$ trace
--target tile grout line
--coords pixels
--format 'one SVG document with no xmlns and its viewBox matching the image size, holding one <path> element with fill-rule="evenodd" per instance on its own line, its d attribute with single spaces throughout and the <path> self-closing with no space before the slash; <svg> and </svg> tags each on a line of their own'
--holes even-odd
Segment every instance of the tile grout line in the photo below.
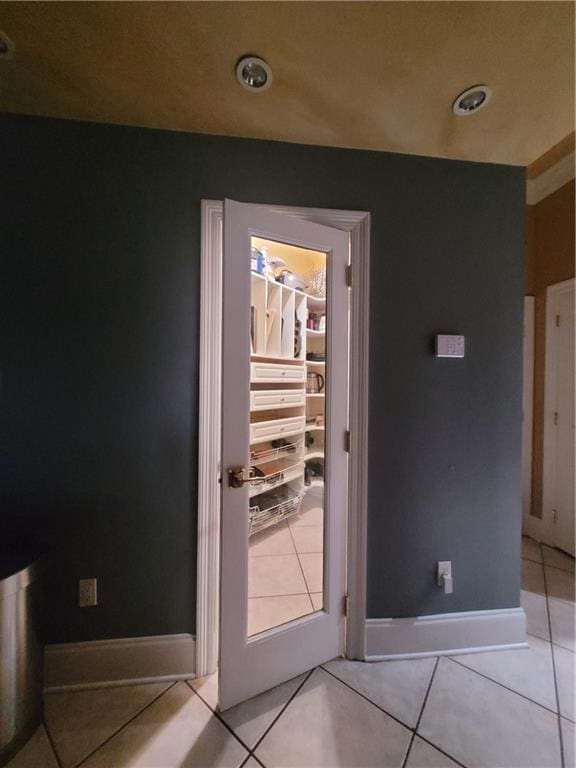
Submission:
<svg viewBox="0 0 576 768">
<path fill-rule="evenodd" d="M 545 568 L 543 564 L 542 568 L 543 572 L 546 601 L 546 606 L 548 625 L 551 641 L 551 646 L 552 660 L 554 683 L 557 707 L 557 720 L 559 739 L 561 762 L 562 768 L 565 768 L 565 760 L 563 740 L 561 720 L 560 700 L 559 695 L 557 675 L 553 638 L 549 606 L 549 600 L 547 580 Z M 539 544 L 543 555 L 542 543 Z"/>
<path fill-rule="evenodd" d="M 310 605 L 312 609 L 312 612 L 314 612 L 314 605 L 311 596 L 310 588 L 307 581 L 302 565 L 299 554 L 290 525 L 288 525 L 289 532 L 296 554 L 298 561 L 299 567 L 305 584 Z"/>
<path fill-rule="evenodd" d="M 47 721 L 43 718 L 42 722 L 50 745 L 54 754 L 57 764 L 59 768 L 63 768 L 63 764 L 57 751 L 55 745 L 54 741 L 48 727 Z"/>
<path fill-rule="evenodd" d="M 404 727 L 411 731 L 414 729 L 402 721 L 397 717 L 369 698 L 364 694 L 345 681 L 340 678 L 321 664 L 321 669 L 336 680 L 375 707 L 386 715 L 391 718 Z M 362 662 L 366 664 L 371 662 Z"/>
<path fill-rule="evenodd" d="M 557 712 L 527 696 L 479 671 L 469 667 L 456 659 L 457 658 L 449 656 L 446 658 L 465 669 L 476 674 L 485 679 L 503 688 L 508 691 L 517 695 L 535 705 L 538 706 L 554 715 L 558 714 Z M 504 650 L 499 652 L 505 652 Z"/>
<path fill-rule="evenodd" d="M 175 681 L 159 694 L 155 697 L 132 717 L 128 720 L 112 734 L 108 737 L 96 748 L 87 755 L 79 762 L 74 764 L 74 768 L 80 768 L 90 758 L 104 746 L 113 739 L 132 722 L 176 685 L 180 681 Z"/>
<path fill-rule="evenodd" d="M 413 745 L 417 730 L 420 723 L 432 684 L 439 662 L 439 657 L 437 657 L 435 663 L 423 700 L 422 704 L 408 747 L 407 751 L 402 764 L 402 768 L 405 768 Z"/>
<path fill-rule="evenodd" d="M 306 674 L 304 679 L 289 698 L 278 714 L 266 729 L 260 738 L 256 741 L 250 753 L 260 762 L 258 757 L 255 752 L 262 742 L 284 713 L 288 707 L 309 679 L 317 667 L 311 670 Z"/>
<path fill-rule="evenodd" d="M 240 738 L 223 718 L 220 712 L 210 706 L 200 693 L 193 688 L 189 681 L 185 681 L 191 690 L 202 702 L 210 711 L 212 715 L 223 725 L 248 753 L 241 765 L 252 755 L 251 751 L 248 745 Z"/>
</svg>

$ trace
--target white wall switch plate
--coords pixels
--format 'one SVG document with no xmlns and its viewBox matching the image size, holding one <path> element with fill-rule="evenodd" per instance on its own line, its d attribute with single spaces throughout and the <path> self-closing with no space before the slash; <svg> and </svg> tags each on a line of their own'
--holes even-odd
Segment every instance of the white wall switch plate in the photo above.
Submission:
<svg viewBox="0 0 576 768">
<path fill-rule="evenodd" d="M 451 561 L 439 561 L 437 568 L 437 585 L 442 588 L 445 594 L 451 594 L 453 591 L 453 586 L 451 565 Z"/>
<path fill-rule="evenodd" d="M 460 358 L 464 358 L 465 354 L 465 337 L 462 335 L 448 335 L 438 334 L 436 337 L 436 349 L 435 353 L 437 357 Z"/>
<path fill-rule="evenodd" d="M 97 578 L 90 578 L 88 579 L 79 579 L 79 607 L 90 607 L 98 605 L 97 596 Z"/>
</svg>

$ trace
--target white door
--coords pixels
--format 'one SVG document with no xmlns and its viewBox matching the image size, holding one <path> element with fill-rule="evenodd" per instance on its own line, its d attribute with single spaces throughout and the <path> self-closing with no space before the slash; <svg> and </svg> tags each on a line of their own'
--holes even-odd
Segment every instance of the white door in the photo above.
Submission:
<svg viewBox="0 0 576 768">
<path fill-rule="evenodd" d="M 575 388 L 575 338 L 574 321 L 575 301 L 574 286 L 569 290 L 558 294 L 556 298 L 557 313 L 556 318 L 556 389 L 554 465 L 553 493 L 555 514 L 554 539 L 555 546 L 575 556 L 575 444 L 575 408 L 574 404 Z"/>
<path fill-rule="evenodd" d="M 344 623 L 347 457 L 345 446 L 348 414 L 348 294 L 346 271 L 349 258 L 348 233 L 272 212 L 264 207 L 224 201 L 222 412 L 222 493 L 219 706 L 223 711 L 344 652 Z"/>
</svg>

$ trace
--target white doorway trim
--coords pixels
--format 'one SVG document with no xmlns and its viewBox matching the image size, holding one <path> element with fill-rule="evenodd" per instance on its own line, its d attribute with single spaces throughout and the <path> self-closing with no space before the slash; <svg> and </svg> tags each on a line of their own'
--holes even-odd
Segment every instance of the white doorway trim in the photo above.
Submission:
<svg viewBox="0 0 576 768">
<path fill-rule="evenodd" d="M 523 399 L 522 452 L 522 504 L 523 532 L 530 533 L 532 502 L 532 489 L 533 435 L 534 381 L 534 340 L 535 300 L 534 296 L 524 296 L 523 359 Z"/>
<path fill-rule="evenodd" d="M 549 286 L 546 292 L 545 351 L 544 406 L 543 470 L 542 483 L 542 541 L 554 547 L 554 479 L 555 475 L 554 458 L 555 451 L 554 416 L 556 409 L 556 395 L 557 349 L 557 335 L 554 331 L 557 311 L 557 298 L 563 293 L 574 291 L 576 279 L 571 279 Z"/>
<path fill-rule="evenodd" d="M 201 211 L 201 281 L 199 410 L 197 588 L 196 633 L 196 676 L 202 676 L 216 671 L 218 660 L 218 616 L 220 569 L 220 494 L 219 490 L 221 373 L 222 245 L 223 201 L 203 200 Z M 348 611 L 346 629 L 346 653 L 348 658 L 365 659 L 367 506 L 368 478 L 369 292 L 370 216 L 367 212 L 275 206 L 264 206 L 270 211 L 337 228 L 350 233 L 350 254 L 352 281 L 350 308 L 350 353 L 349 412 L 350 441 L 348 493 L 347 568 Z"/>
</svg>

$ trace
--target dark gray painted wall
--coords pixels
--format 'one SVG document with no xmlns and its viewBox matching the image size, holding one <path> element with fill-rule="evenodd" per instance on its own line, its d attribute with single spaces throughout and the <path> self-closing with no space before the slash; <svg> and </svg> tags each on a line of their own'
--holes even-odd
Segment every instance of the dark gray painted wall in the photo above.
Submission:
<svg viewBox="0 0 576 768">
<path fill-rule="evenodd" d="M 1 420 L 2 461 L 0 475 L 3 532 L 33 532 L 51 547 L 53 564 L 47 579 L 48 638 L 51 642 L 194 631 L 200 199 L 231 197 L 243 201 L 368 210 L 372 219 L 368 616 L 381 617 L 518 606 L 519 599 L 521 376 L 521 336 L 524 218 L 524 174 L 522 169 L 397 155 L 211 137 L 62 121 L 4 116 L 0 118 L 0 157 L 4 197 L 0 208 L 2 261 Z M 439 331 L 465 333 L 469 347 L 464 361 L 436 360 L 431 353 L 432 335 Z M 77 579 L 95 575 L 100 579 L 101 606 L 81 612 L 76 606 Z M 434 585 L 435 562 L 441 558 L 454 561 L 455 593 L 445 598 Z"/>
</svg>

